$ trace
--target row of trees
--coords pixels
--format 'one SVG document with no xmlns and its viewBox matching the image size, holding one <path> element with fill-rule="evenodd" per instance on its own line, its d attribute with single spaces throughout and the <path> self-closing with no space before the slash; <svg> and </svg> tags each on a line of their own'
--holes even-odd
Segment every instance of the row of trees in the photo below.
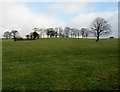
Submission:
<svg viewBox="0 0 120 92">
<path fill-rule="evenodd" d="M 45 36 L 49 38 L 56 37 L 69 37 L 74 38 L 78 37 L 78 39 L 81 35 L 82 38 L 87 38 L 89 34 L 93 33 L 97 38 L 96 42 L 100 41 L 99 40 L 100 35 L 109 33 L 111 31 L 111 27 L 105 19 L 99 17 L 97 18 L 92 22 L 90 26 L 90 30 L 86 28 L 82 28 L 80 29 L 74 28 L 66 27 L 65 26 L 64 31 L 62 27 L 50 28 L 45 28 L 47 29 L 43 28 L 33 28 L 33 32 L 30 33 L 26 35 L 26 38 L 28 39 L 32 39 L 36 40 L 34 39 L 44 38 Z M 21 37 L 19 36 L 18 35 L 18 31 L 16 30 L 12 30 L 11 32 L 7 31 L 8 32 L 5 32 L 3 36 L 7 38 L 12 38 L 10 37 L 14 38 L 14 41 L 17 41 L 15 40 Z"/>
<path fill-rule="evenodd" d="M 19 37 L 18 32 L 17 30 L 13 30 L 10 32 L 8 31 L 4 32 L 4 35 L 2 35 L 8 39 L 9 37 L 9 39 L 12 38 L 13 38 L 15 42 L 18 37 Z"/>
<path fill-rule="evenodd" d="M 38 29 L 40 28 L 33 28 L 34 32 L 32 32 L 26 35 L 26 36 L 28 39 L 32 39 L 32 35 L 34 39 L 39 38 L 44 38 L 46 35 L 47 38 L 62 37 L 69 37 L 74 38 L 78 37 L 78 39 L 81 35 L 83 39 L 84 37 L 88 38 L 87 37 L 89 33 L 89 30 L 87 28 L 83 28 L 80 30 L 75 28 L 65 27 L 64 31 L 62 27 L 57 27 L 55 28 L 45 28 L 47 29 L 43 28 Z"/>
</svg>

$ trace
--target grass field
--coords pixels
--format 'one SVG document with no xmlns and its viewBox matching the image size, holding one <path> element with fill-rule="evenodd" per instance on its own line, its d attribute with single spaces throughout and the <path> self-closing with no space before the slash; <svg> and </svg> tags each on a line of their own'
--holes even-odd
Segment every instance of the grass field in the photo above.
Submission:
<svg viewBox="0 0 120 92">
<path fill-rule="evenodd" d="M 3 44 L 2 50 L 3 48 L 2 57 L 3 58 L 2 62 L 3 72 L 3 90 L 118 90 L 118 85 L 119 87 L 118 80 L 118 39 L 101 39 L 99 43 L 95 42 L 95 39 L 84 39 L 62 38 L 53 38 L 49 39 L 45 38 L 43 39 L 28 41 L 19 41 L 15 42 L 11 40 L 3 40 L 2 44 Z"/>
</svg>

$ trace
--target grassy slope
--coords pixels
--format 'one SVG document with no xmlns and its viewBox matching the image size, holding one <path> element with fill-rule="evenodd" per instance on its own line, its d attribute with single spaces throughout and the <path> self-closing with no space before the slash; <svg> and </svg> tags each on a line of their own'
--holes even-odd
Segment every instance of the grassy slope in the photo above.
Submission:
<svg viewBox="0 0 120 92">
<path fill-rule="evenodd" d="M 32 41 L 20 41 L 14 42 L 10 40 L 3 40 L 3 89 L 12 90 L 44 90 L 78 90 L 91 89 L 89 90 L 102 89 L 104 90 L 109 89 L 117 89 L 118 83 L 118 40 L 116 39 L 109 39 L 105 40 L 105 39 L 100 40 L 100 42 L 96 43 L 95 40 L 85 39 L 80 39 L 60 38 L 55 38 L 51 39 L 43 39 Z"/>
</svg>

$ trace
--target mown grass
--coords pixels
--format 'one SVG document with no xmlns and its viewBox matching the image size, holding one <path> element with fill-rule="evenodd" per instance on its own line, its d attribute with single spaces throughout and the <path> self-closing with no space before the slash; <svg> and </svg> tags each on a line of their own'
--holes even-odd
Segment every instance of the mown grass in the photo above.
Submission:
<svg viewBox="0 0 120 92">
<path fill-rule="evenodd" d="M 118 80 L 118 39 L 101 39 L 100 42 L 96 43 L 94 39 L 84 39 L 62 38 L 53 38 L 49 39 L 45 38 L 47 39 L 43 39 L 28 41 L 19 41 L 15 42 L 11 40 L 3 40 L 3 48 L 2 52 L 3 60 L 2 59 L 3 66 L 2 64 L 3 70 L 3 90 L 118 90 L 118 85 L 119 87 Z"/>
</svg>

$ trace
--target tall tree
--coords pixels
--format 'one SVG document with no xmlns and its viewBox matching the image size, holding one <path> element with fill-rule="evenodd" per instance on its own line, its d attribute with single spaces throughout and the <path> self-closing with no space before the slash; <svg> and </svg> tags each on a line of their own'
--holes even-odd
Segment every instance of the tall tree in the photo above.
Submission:
<svg viewBox="0 0 120 92">
<path fill-rule="evenodd" d="M 44 38 L 45 34 L 47 34 L 47 30 L 45 28 L 41 28 L 38 30 L 40 38 Z"/>
<path fill-rule="evenodd" d="M 72 28 L 70 29 L 70 33 L 71 39 L 73 37 L 74 33 L 74 29 Z"/>
<path fill-rule="evenodd" d="M 59 27 L 59 34 L 58 32 L 59 37 L 62 37 L 63 35 L 63 28 L 61 27 Z"/>
<path fill-rule="evenodd" d="M 13 38 L 15 42 L 18 35 L 18 31 L 16 30 L 12 30 L 11 33 L 13 37 Z"/>
<path fill-rule="evenodd" d="M 35 27 L 33 28 L 34 32 L 31 33 L 31 38 L 35 40 L 37 37 L 38 39 L 40 35 L 38 34 L 39 28 Z"/>
<path fill-rule="evenodd" d="M 54 28 L 48 28 L 46 29 L 47 33 L 47 37 L 51 36 L 50 37 L 50 38 L 53 37 L 54 37 L 58 34 L 56 34 Z"/>
<path fill-rule="evenodd" d="M 56 33 L 55 32 L 55 37 L 59 36 L 59 27 L 55 27 L 54 29 Z"/>
<path fill-rule="evenodd" d="M 57 31 L 54 31 L 54 35 L 57 39 L 58 32 L 57 34 Z"/>
<path fill-rule="evenodd" d="M 77 32 L 79 33 L 77 34 L 79 39 L 80 34 L 80 30 L 78 28 Z"/>
<path fill-rule="evenodd" d="M 87 39 L 88 35 L 88 31 L 85 32 L 85 36 Z"/>
<path fill-rule="evenodd" d="M 33 39 L 33 32 L 30 32 L 29 36 L 30 34 L 30 39 Z"/>
<path fill-rule="evenodd" d="M 9 40 L 11 36 L 11 32 L 7 31 L 5 32 L 4 32 L 3 36 L 8 39 L 9 37 Z"/>
<path fill-rule="evenodd" d="M 50 38 L 53 37 L 57 36 L 57 33 L 55 31 L 51 30 L 49 31 L 50 35 Z"/>
<path fill-rule="evenodd" d="M 65 37 L 69 37 L 70 29 L 70 27 L 65 27 L 64 32 Z"/>
<path fill-rule="evenodd" d="M 27 33 L 26 38 L 29 39 L 30 35 L 29 36 Z"/>
<path fill-rule="evenodd" d="M 47 38 L 49 38 L 50 34 L 50 32 L 48 28 L 47 27 L 46 32 Z"/>
<path fill-rule="evenodd" d="M 37 38 L 39 38 L 39 35 L 35 30 L 32 34 L 34 40 Z"/>
<path fill-rule="evenodd" d="M 93 22 L 92 22 L 90 26 L 91 30 L 95 35 L 97 38 L 96 42 L 100 41 L 99 40 L 100 35 L 110 33 L 111 31 L 111 27 L 109 23 L 107 23 L 109 22 L 104 19 L 100 17 L 96 17 L 98 18 L 95 18 Z"/>
<path fill-rule="evenodd" d="M 84 28 L 82 28 L 80 32 L 82 36 L 82 38 L 85 37 L 85 33 L 86 29 Z"/>
<path fill-rule="evenodd" d="M 90 32 L 91 31 L 87 28 L 82 28 L 81 31 L 82 38 L 85 37 L 87 38 Z"/>
</svg>

